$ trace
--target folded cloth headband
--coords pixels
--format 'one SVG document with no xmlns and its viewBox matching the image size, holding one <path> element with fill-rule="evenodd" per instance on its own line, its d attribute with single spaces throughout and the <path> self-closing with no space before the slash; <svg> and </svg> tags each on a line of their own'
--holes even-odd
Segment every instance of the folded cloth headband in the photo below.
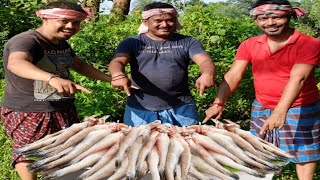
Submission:
<svg viewBox="0 0 320 180">
<path fill-rule="evenodd" d="M 92 17 L 93 17 L 93 15 L 88 8 L 84 8 L 82 9 L 86 12 L 84 13 L 79 11 L 67 9 L 55 8 L 51 8 L 53 9 L 44 9 L 36 11 L 36 15 L 41 18 L 50 19 L 67 19 L 82 20 L 86 19 L 87 16 Z"/>
<path fill-rule="evenodd" d="M 152 9 L 145 11 L 142 12 L 142 19 L 144 20 L 148 19 L 153 16 L 158 15 L 164 14 L 168 13 L 174 15 L 176 18 L 177 14 L 177 11 L 173 8 L 155 8 L 157 9 Z"/>
<path fill-rule="evenodd" d="M 254 16 L 266 14 L 277 14 L 284 15 L 288 14 L 292 12 L 295 12 L 297 16 L 297 17 L 301 17 L 305 15 L 307 12 L 302 8 L 297 7 L 293 7 L 289 5 L 285 5 L 269 4 L 264 4 L 266 5 L 262 5 L 255 8 L 250 11 L 250 16 Z"/>
<path fill-rule="evenodd" d="M 177 17 L 178 13 L 177 12 L 174 8 L 155 8 L 157 9 L 152 9 L 145 11 L 142 12 L 142 19 L 145 20 L 149 19 L 151 17 L 156 15 L 167 14 L 171 14 L 176 17 Z M 148 27 L 146 26 L 142 23 L 138 29 L 138 32 L 139 34 L 148 32 Z M 182 29 L 182 27 L 179 21 L 177 19 L 176 25 L 176 29 L 178 30 Z"/>
</svg>

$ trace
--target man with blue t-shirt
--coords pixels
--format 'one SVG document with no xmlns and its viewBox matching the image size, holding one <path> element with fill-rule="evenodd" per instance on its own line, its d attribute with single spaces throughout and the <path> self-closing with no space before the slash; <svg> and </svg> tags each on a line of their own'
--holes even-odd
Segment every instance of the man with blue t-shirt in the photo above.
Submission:
<svg viewBox="0 0 320 180">
<path fill-rule="evenodd" d="M 168 123 L 180 126 L 187 126 L 199 123 L 199 115 L 189 90 L 188 79 L 188 66 L 191 58 L 199 67 L 202 75 L 196 80 L 196 86 L 200 91 L 201 96 L 205 89 L 214 85 L 215 73 L 215 67 L 211 58 L 206 52 L 199 41 L 187 36 L 176 33 L 181 27 L 177 19 L 177 13 L 174 7 L 165 3 L 156 2 L 145 6 L 142 16 L 143 22 L 139 29 L 139 35 L 128 38 L 121 42 L 117 49 L 114 57 L 109 66 L 109 70 L 112 75 L 112 86 L 124 89 L 128 96 L 124 119 L 125 124 L 133 126 L 137 126 L 149 123 L 155 120 L 160 120 L 164 123 Z M 131 79 L 129 80 L 125 74 L 125 66 L 130 62 L 131 72 Z"/>
</svg>

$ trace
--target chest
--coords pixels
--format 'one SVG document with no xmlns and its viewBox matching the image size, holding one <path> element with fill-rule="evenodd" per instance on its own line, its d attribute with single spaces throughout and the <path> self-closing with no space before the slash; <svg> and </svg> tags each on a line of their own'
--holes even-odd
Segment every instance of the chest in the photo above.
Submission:
<svg viewBox="0 0 320 180">
<path fill-rule="evenodd" d="M 280 42 L 273 42 L 269 41 L 267 42 L 269 49 L 270 53 L 273 54 L 275 53 L 282 48 L 285 48 L 285 46 L 287 43 L 287 41 L 282 42 L 278 43 Z"/>
<path fill-rule="evenodd" d="M 297 61 L 299 57 L 298 51 L 295 46 L 285 45 L 269 46 L 265 44 L 260 48 L 259 49 L 261 50 L 257 50 L 251 53 L 252 55 L 252 66 L 257 67 L 263 67 L 264 70 L 277 69 L 291 69 L 292 67 Z"/>
<path fill-rule="evenodd" d="M 162 67 L 160 68 L 171 66 L 180 66 L 185 67 L 189 64 L 190 59 L 187 47 L 180 43 L 176 42 L 162 42 L 164 43 L 158 42 L 154 42 L 152 43 L 147 43 L 139 44 L 135 49 L 134 55 L 135 59 L 133 62 L 134 63 L 139 66 L 143 66 L 148 65 L 146 66 Z"/>
</svg>

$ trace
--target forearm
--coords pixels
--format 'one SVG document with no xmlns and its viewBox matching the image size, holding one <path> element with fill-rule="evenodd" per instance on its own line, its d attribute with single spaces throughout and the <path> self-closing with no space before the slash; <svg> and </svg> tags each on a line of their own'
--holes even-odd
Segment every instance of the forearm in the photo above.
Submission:
<svg viewBox="0 0 320 180">
<path fill-rule="evenodd" d="M 305 81 L 303 78 L 291 78 L 288 82 L 277 105 L 274 110 L 274 112 L 279 113 L 286 114 L 289 109 L 292 105 L 300 93 Z"/>
<path fill-rule="evenodd" d="M 240 82 L 242 78 L 242 76 L 238 77 L 227 73 L 224 77 L 224 78 L 220 85 L 219 86 L 217 95 L 214 101 L 214 103 L 220 103 L 224 104 L 227 100 L 233 93 L 237 88 L 238 87 Z"/>
<path fill-rule="evenodd" d="M 216 71 L 216 68 L 214 64 L 211 59 L 208 59 L 206 60 L 202 63 L 199 65 L 199 67 L 201 74 L 205 74 L 214 75 Z"/>
<path fill-rule="evenodd" d="M 86 63 L 82 61 L 77 64 L 73 65 L 73 67 L 72 67 L 76 72 L 80 73 L 80 74 L 90 78 L 99 80 L 109 82 L 111 81 L 111 77 L 106 74 L 103 72 Z"/>
<path fill-rule="evenodd" d="M 116 76 L 120 74 L 125 74 L 125 65 L 122 63 L 118 61 L 112 61 L 109 65 L 108 69 L 112 76 Z"/>
<path fill-rule="evenodd" d="M 7 64 L 7 69 L 18 76 L 22 77 L 23 78 L 34 80 L 46 81 L 51 77 L 54 75 L 54 74 L 47 72 L 41 69 L 34 65 L 30 62 L 25 60 L 20 60 L 16 59 L 13 61 L 9 61 L 8 66 Z"/>
<path fill-rule="evenodd" d="M 311 73 L 313 73 L 313 69 L 315 68 L 315 65 L 305 64 L 297 64 L 293 66 L 293 67 L 290 74 L 290 78 L 287 83 L 284 89 L 281 97 L 277 105 L 274 110 L 275 111 L 273 112 L 286 114 L 287 112 L 294 102 L 299 95 L 306 81 Z"/>
</svg>

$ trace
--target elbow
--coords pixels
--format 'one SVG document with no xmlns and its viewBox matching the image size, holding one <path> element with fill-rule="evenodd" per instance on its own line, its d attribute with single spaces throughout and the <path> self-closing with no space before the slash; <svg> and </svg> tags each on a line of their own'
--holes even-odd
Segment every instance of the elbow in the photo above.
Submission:
<svg viewBox="0 0 320 180">
<path fill-rule="evenodd" d="M 13 73 L 17 72 L 16 71 L 17 64 L 16 66 L 16 64 L 9 61 L 7 65 L 8 72 L 9 71 Z"/>
</svg>

